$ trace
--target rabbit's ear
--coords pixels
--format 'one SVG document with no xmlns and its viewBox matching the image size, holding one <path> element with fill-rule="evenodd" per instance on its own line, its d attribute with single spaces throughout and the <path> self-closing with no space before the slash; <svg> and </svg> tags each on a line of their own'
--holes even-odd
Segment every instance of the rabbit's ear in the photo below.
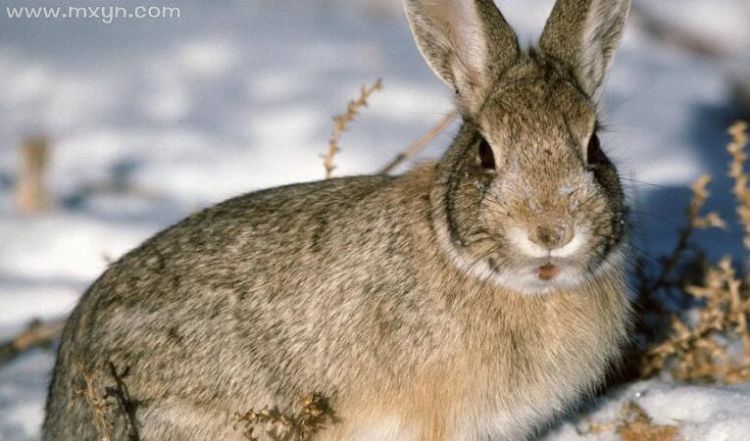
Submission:
<svg viewBox="0 0 750 441">
<path fill-rule="evenodd" d="M 415 40 L 420 51 L 437 76 L 454 89 L 458 96 L 460 105 L 471 113 L 479 108 L 494 80 L 516 61 L 519 54 L 519 47 L 515 34 L 495 5 L 492 0 L 405 0 L 405 9 Z"/>
<path fill-rule="evenodd" d="M 621 37 L 630 6 L 631 0 L 557 0 L 540 40 L 540 46 L 542 53 L 560 61 L 574 74 L 583 90 L 593 99 L 598 99 L 605 75 L 611 64 L 614 53 Z"/>
</svg>

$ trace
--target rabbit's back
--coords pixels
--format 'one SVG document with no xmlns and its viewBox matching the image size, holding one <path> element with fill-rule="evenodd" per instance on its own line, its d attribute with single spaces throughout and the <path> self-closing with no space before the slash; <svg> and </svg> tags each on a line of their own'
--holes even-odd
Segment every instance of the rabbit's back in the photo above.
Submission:
<svg viewBox="0 0 750 441">
<path fill-rule="evenodd" d="M 209 417 L 230 428 L 232 414 L 267 405 L 295 408 L 302 393 L 317 392 L 333 398 L 353 382 L 398 384 L 398 378 L 377 378 L 413 368 L 435 355 L 433 323 L 448 323 L 437 309 L 426 303 L 427 296 L 418 296 L 417 267 L 413 258 L 416 237 L 407 231 L 426 221 L 430 206 L 425 189 L 399 185 L 398 178 L 362 177 L 283 187 L 235 198 L 199 213 L 157 235 L 112 265 L 85 295 L 67 325 L 48 403 L 47 439 L 67 439 L 59 435 L 76 426 L 66 408 L 80 406 L 82 419 L 92 420 L 83 397 L 75 391 L 85 386 L 85 376 L 93 376 L 102 389 L 114 387 L 111 369 L 125 373 L 130 395 L 140 400 L 139 417 L 166 403 L 190 416 L 190 430 L 198 431 L 217 424 L 195 418 L 201 407 L 217 411 Z M 180 432 L 166 424 L 152 427 L 161 440 Z M 381 367 L 395 362 L 401 365 L 391 373 Z M 403 301 L 411 302 L 411 308 L 400 307 Z M 414 192 L 423 191 L 422 197 L 414 197 Z"/>
</svg>

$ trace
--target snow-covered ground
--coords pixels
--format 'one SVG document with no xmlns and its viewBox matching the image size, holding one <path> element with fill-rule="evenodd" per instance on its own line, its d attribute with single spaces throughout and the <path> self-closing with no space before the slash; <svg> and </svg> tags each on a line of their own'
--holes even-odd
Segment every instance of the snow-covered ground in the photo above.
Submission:
<svg viewBox="0 0 750 441">
<path fill-rule="evenodd" d="M 287 0 L 180 1 L 181 19 L 117 20 L 109 25 L 98 20 L 8 19 L 4 7 L 0 12 L 0 281 L 0 339 L 10 336 L 34 318 L 63 317 L 110 258 L 115 258 L 155 232 L 195 210 L 234 195 L 269 186 L 323 177 L 320 155 L 325 150 L 332 120 L 361 86 L 382 77 L 385 86 L 342 139 L 343 150 L 336 158 L 338 176 L 372 172 L 452 109 L 449 93 L 420 59 L 396 0 L 376 8 L 376 0 L 297 2 Z M 717 177 L 711 206 L 731 217 L 733 202 L 727 195 L 725 129 L 736 117 L 725 77 L 750 49 L 750 7 L 745 0 L 661 0 L 653 12 L 692 29 L 706 29 L 713 40 L 726 42 L 734 57 L 722 64 L 656 42 L 633 26 L 629 29 L 609 81 L 605 104 L 605 148 L 619 164 L 635 209 L 636 247 L 653 256 L 670 246 L 689 195 L 687 185 L 703 172 Z M 682 440 L 750 440 L 750 387 L 677 386 L 664 382 L 643 382 L 612 393 L 591 411 L 548 435 L 548 440 L 615 440 L 614 433 L 579 434 L 582 421 L 611 421 L 624 400 L 637 400 L 659 424 L 680 424 Z M 0 370 L 0 441 L 37 440 L 52 354 L 34 350 Z M 41 216 L 23 217 L 14 212 L 12 196 L 20 138 L 29 133 L 47 133 L 54 142 L 49 181 L 58 208 Z M 553 1 L 505 0 L 498 3 L 528 44 L 540 31 Z M 719 232 L 703 235 L 712 255 L 740 254 L 739 240 Z M 419 158 L 435 158 L 450 141 L 452 130 L 441 135 Z M 29 0 L 21 5 L 92 6 L 95 2 Z M 132 189 L 124 193 L 86 190 L 108 184 Z M 133 8 L 141 3 L 118 2 Z"/>
</svg>

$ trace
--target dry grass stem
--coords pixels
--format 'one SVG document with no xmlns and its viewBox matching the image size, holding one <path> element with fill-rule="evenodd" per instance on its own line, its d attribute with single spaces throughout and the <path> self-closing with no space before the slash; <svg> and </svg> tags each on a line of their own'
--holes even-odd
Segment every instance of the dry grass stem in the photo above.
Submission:
<svg viewBox="0 0 750 441">
<path fill-rule="evenodd" d="M 74 393 L 83 397 L 92 413 L 93 419 L 99 435 L 99 441 L 110 441 L 124 439 L 131 441 L 141 441 L 136 413 L 138 408 L 144 402 L 132 399 L 124 379 L 128 374 L 129 369 L 126 368 L 123 372 L 118 372 L 112 363 L 108 363 L 112 382 L 112 385 L 97 384 L 94 373 L 86 372 L 82 375 L 83 384 L 75 382 L 72 386 Z"/>
<path fill-rule="evenodd" d="M 681 282 L 678 287 L 692 299 L 695 314 L 691 320 L 674 314 L 669 315 L 669 332 L 666 338 L 652 344 L 642 360 L 641 373 L 646 377 L 662 372 L 667 372 L 677 379 L 683 381 L 736 383 L 750 380 L 750 330 L 747 325 L 750 314 L 750 291 L 733 266 L 730 258 L 725 257 L 717 264 L 708 266 L 702 279 L 694 283 L 686 282 L 690 275 L 676 278 Z M 729 130 L 733 138 L 728 148 L 732 157 L 729 174 L 735 181 L 734 192 L 738 202 L 737 212 L 745 229 L 746 245 L 750 234 L 750 192 L 744 165 L 747 159 L 744 149 L 747 143 L 745 123 L 737 123 Z M 683 268 L 684 272 L 694 267 L 679 266 L 683 253 L 688 247 L 688 239 L 695 229 L 726 226 L 718 215 L 712 212 L 702 216 L 700 212 L 709 196 L 707 188 L 710 179 L 704 176 L 693 185 L 693 198 L 687 212 L 689 223 L 682 233 L 675 250 L 663 266 L 670 271 L 676 268 Z M 667 287 L 666 277 L 662 276 L 650 285 L 651 291 L 644 294 L 654 299 L 658 298 L 660 291 Z"/>
<path fill-rule="evenodd" d="M 328 425 L 336 422 L 336 417 L 326 398 L 318 394 L 310 394 L 302 398 L 300 412 L 283 413 L 277 408 L 264 408 L 258 411 L 252 410 L 244 414 L 238 415 L 239 422 L 244 425 L 244 435 L 250 441 L 260 441 L 259 435 L 256 429 L 260 430 L 270 441 L 311 441 L 316 433 Z"/>
<path fill-rule="evenodd" d="M 651 418 L 643 408 L 633 401 L 627 401 L 620 410 L 619 420 L 617 424 L 616 431 L 621 437 L 623 441 L 672 441 L 676 440 L 680 430 L 677 426 L 665 425 L 658 425 L 654 424 Z"/>
<path fill-rule="evenodd" d="M 604 422 L 589 422 L 587 429 L 579 432 L 583 436 L 608 432 L 615 432 L 620 436 L 622 441 L 672 441 L 676 440 L 679 433 L 679 427 L 668 425 L 660 425 L 654 424 L 652 419 L 644 409 L 634 401 L 628 401 L 622 404 L 617 417 L 614 421 Z"/>
<path fill-rule="evenodd" d="M 129 375 L 129 368 L 126 367 L 121 373 L 110 361 L 108 365 L 110 374 L 114 382 L 114 387 L 107 387 L 105 398 L 113 400 L 116 405 L 119 412 L 119 416 L 123 417 L 127 428 L 127 437 L 128 441 L 141 441 L 138 423 L 136 416 L 137 411 L 143 402 L 133 399 L 128 388 L 124 380 Z"/>
<path fill-rule="evenodd" d="M 445 116 L 426 133 L 422 136 L 413 142 L 405 149 L 398 154 L 376 173 L 383 175 L 388 174 L 399 165 L 404 162 L 409 160 L 422 150 L 441 133 L 446 130 L 458 115 L 458 111 L 454 110 Z"/>
<path fill-rule="evenodd" d="M 729 168 L 729 175 L 734 181 L 733 192 L 738 202 L 737 211 L 738 218 L 744 229 L 744 237 L 743 242 L 746 248 L 750 248 L 750 191 L 748 177 L 745 170 L 745 166 L 748 156 L 745 149 L 749 140 L 747 135 L 748 123 L 740 121 L 732 125 L 729 131 L 733 139 L 728 146 L 728 150 L 731 156 Z"/>
<path fill-rule="evenodd" d="M 94 421 L 99 433 L 99 441 L 113 441 L 113 431 L 108 417 L 108 413 L 110 409 L 111 403 L 107 401 L 99 391 L 95 382 L 92 374 L 84 374 L 84 387 L 76 392 L 83 395 L 93 415 Z"/>
<path fill-rule="evenodd" d="M 29 327 L 6 342 L 0 344 L 0 366 L 12 360 L 17 356 L 22 353 L 33 348 L 40 347 L 51 344 L 52 341 L 60 336 L 65 324 L 65 319 L 46 322 L 34 321 Z"/>
<path fill-rule="evenodd" d="M 705 175 L 697 179 L 692 186 L 692 199 L 686 211 L 687 223 L 679 230 L 677 241 L 671 253 L 660 260 L 660 266 L 658 274 L 652 277 L 640 273 L 639 294 L 641 301 L 646 301 L 651 308 L 658 308 L 657 304 L 648 301 L 654 298 L 656 294 L 663 290 L 669 290 L 681 287 L 684 278 L 674 274 L 685 262 L 690 246 L 690 241 L 696 230 L 710 228 L 726 228 L 726 224 L 716 212 L 710 212 L 704 215 L 700 215 L 704 205 L 711 195 L 707 188 L 711 180 L 710 176 Z"/>
<path fill-rule="evenodd" d="M 45 210 L 49 208 L 50 204 L 49 196 L 44 182 L 49 159 L 49 144 L 47 139 L 42 137 L 33 137 L 25 140 L 21 148 L 21 161 L 18 178 L 18 183 L 15 192 L 16 203 L 20 212 L 24 214 L 34 214 Z"/>
<path fill-rule="evenodd" d="M 379 78 L 371 87 L 363 86 L 357 99 L 353 100 L 348 103 L 346 112 L 338 115 L 333 118 L 334 122 L 334 127 L 330 136 L 328 146 L 327 152 L 322 156 L 326 179 L 331 178 L 334 170 L 336 167 L 334 163 L 334 157 L 340 150 L 339 142 L 343 134 L 347 129 L 349 123 L 353 121 L 363 107 L 366 107 L 368 100 L 373 93 L 382 89 L 382 82 Z"/>
<path fill-rule="evenodd" d="M 710 269 L 702 286 L 686 286 L 687 293 L 704 301 L 698 312 L 697 323 L 691 325 L 676 316 L 672 316 L 672 331 L 667 340 L 651 348 L 647 354 L 644 372 L 647 376 L 663 370 L 669 371 L 675 379 L 694 382 L 717 382 L 734 383 L 750 380 L 750 349 L 747 345 L 750 341 L 747 324 L 750 313 L 750 301 L 745 293 L 741 292 L 742 282 L 737 278 L 730 259 L 724 257 L 718 265 Z M 732 342 L 738 342 L 744 345 L 743 353 L 732 353 Z"/>
<path fill-rule="evenodd" d="M 687 213 L 690 227 L 694 229 L 719 228 L 726 229 L 726 224 L 716 212 L 710 212 L 704 215 L 700 214 L 703 207 L 710 196 L 710 192 L 708 190 L 708 186 L 711 181 L 711 177 L 707 175 L 702 175 L 692 186 L 693 197 L 689 206 Z"/>
</svg>

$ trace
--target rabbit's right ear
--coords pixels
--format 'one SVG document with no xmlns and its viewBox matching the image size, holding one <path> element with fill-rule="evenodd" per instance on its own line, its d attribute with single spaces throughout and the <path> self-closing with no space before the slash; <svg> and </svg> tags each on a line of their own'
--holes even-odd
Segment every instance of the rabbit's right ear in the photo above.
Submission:
<svg viewBox="0 0 750 441">
<path fill-rule="evenodd" d="M 455 90 L 458 96 L 459 105 L 471 114 L 478 110 L 494 82 L 505 70 L 514 64 L 520 52 L 516 36 L 492 0 L 405 0 L 405 10 L 418 48 L 436 75 Z"/>
<path fill-rule="evenodd" d="M 540 40 L 540 47 L 543 53 L 554 58 L 560 62 L 574 74 L 584 92 L 591 98 L 597 100 L 601 92 L 604 77 L 611 64 L 614 53 L 621 37 L 630 6 L 632 0 L 557 0 Z"/>
</svg>

